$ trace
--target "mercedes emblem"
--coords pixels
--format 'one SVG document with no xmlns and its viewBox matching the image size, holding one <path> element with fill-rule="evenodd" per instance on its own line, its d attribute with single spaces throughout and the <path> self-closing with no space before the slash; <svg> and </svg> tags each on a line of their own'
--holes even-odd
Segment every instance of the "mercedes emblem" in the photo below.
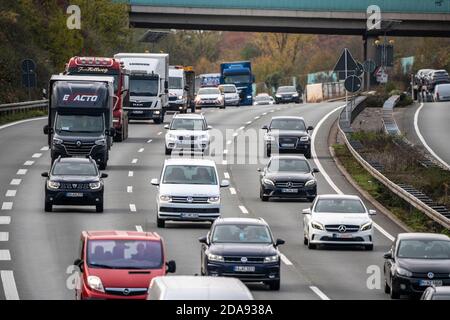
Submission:
<svg viewBox="0 0 450 320">
<path fill-rule="evenodd" d="M 345 233 L 346 231 L 347 230 L 345 225 L 341 225 L 338 227 L 338 231 L 342 233 Z"/>
</svg>

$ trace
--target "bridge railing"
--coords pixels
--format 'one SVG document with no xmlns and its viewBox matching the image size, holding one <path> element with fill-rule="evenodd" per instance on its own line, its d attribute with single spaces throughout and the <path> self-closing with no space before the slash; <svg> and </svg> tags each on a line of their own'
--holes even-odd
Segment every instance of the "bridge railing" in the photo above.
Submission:
<svg viewBox="0 0 450 320">
<path fill-rule="evenodd" d="M 36 101 L 31 101 L 16 103 L 4 104 L 0 105 L 0 117 L 12 114 L 30 111 L 40 110 L 44 111 L 47 109 L 48 105 L 48 100 L 38 100 Z"/>
</svg>

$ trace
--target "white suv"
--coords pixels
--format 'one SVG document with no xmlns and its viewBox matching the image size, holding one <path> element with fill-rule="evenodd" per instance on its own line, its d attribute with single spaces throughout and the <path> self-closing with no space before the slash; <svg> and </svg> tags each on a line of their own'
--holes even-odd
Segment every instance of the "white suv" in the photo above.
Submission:
<svg viewBox="0 0 450 320">
<path fill-rule="evenodd" d="M 310 249 L 315 249 L 317 245 L 321 244 L 340 245 L 354 245 L 363 246 L 367 250 L 373 250 L 373 224 L 370 216 L 377 214 L 375 210 L 368 210 L 364 204 L 358 196 L 344 195 L 332 194 L 334 195 L 321 195 L 317 196 L 310 209 L 303 209 L 304 219 L 304 243 Z"/>
<path fill-rule="evenodd" d="M 175 114 L 170 124 L 165 126 L 168 131 L 165 137 L 165 154 L 170 155 L 173 150 L 183 150 L 188 149 L 192 151 L 200 151 L 204 152 L 208 147 L 210 142 L 210 136 L 208 130 L 212 129 L 212 127 L 207 125 L 205 117 L 201 114 Z"/>
<path fill-rule="evenodd" d="M 213 221 L 221 215 L 220 210 L 221 206 L 220 201 L 220 187 L 229 187 L 229 180 L 223 180 L 220 183 L 215 162 L 211 160 L 197 159 L 166 159 L 160 179 L 152 179 L 151 184 L 159 187 L 156 199 L 157 207 L 157 226 L 161 228 L 165 228 L 165 221 L 169 220 L 174 221 Z"/>
</svg>

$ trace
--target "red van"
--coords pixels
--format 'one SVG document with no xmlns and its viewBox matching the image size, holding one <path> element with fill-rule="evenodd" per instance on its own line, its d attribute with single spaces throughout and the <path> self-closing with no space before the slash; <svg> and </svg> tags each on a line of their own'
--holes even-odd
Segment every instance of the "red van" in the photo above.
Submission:
<svg viewBox="0 0 450 320">
<path fill-rule="evenodd" d="M 129 231 L 83 231 L 81 235 L 80 257 L 73 263 L 81 269 L 80 285 L 76 290 L 76 299 L 146 299 L 150 281 L 155 277 L 176 272 L 176 265 L 174 261 L 166 261 L 166 257 L 163 240 L 157 233 Z"/>
</svg>

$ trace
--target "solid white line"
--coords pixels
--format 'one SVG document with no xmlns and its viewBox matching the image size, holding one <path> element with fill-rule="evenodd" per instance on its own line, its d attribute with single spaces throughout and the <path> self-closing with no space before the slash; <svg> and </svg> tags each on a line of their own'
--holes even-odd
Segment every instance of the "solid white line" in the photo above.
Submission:
<svg viewBox="0 0 450 320">
<path fill-rule="evenodd" d="M 32 158 L 40 158 L 42 155 L 42 153 L 36 153 L 32 155 Z"/>
<path fill-rule="evenodd" d="M 4 250 L 0 250 L 0 261 L 10 261 L 11 259 L 10 251 L 6 249 Z"/>
<path fill-rule="evenodd" d="M 130 211 L 132 212 L 136 212 L 137 211 L 136 206 L 135 204 L 129 204 Z"/>
<path fill-rule="evenodd" d="M 425 104 L 421 103 L 420 107 L 419 107 L 414 116 L 414 127 L 417 135 L 422 143 L 425 147 L 432 155 L 435 158 L 448 169 L 450 170 L 450 165 L 437 155 L 426 142 L 420 131 L 418 123 L 419 114 Z"/>
<path fill-rule="evenodd" d="M 136 158 L 132 160 L 132 164 L 136 164 L 138 161 L 138 159 Z"/>
<path fill-rule="evenodd" d="M 239 206 L 239 208 L 243 214 L 249 214 L 248 210 L 244 207 L 246 206 L 241 206 L 243 205 Z"/>
<path fill-rule="evenodd" d="M 9 225 L 11 222 L 11 217 L 9 216 L 0 216 L 0 225 Z"/>
<path fill-rule="evenodd" d="M 127 193 L 132 193 L 133 191 L 133 186 L 127 186 Z"/>
<path fill-rule="evenodd" d="M 228 172 L 224 172 L 224 175 L 225 179 L 230 179 L 230 174 Z"/>
<path fill-rule="evenodd" d="M 129 177 L 133 177 L 134 176 L 134 172 L 133 171 L 129 171 L 128 176 Z"/>
<path fill-rule="evenodd" d="M 3 284 L 3 287 L 6 300 L 19 300 L 19 297 L 14 277 L 13 271 L 6 271 L 2 270 L 1 272 L 0 270 L 0 277 Z"/>
<path fill-rule="evenodd" d="M 142 148 L 138 150 L 138 153 L 141 153 L 146 149 Z"/>
<path fill-rule="evenodd" d="M 12 179 L 10 183 L 10 185 L 20 185 L 22 180 L 20 179 Z"/>
<path fill-rule="evenodd" d="M 9 241 L 9 233 L 7 232 L 0 232 L 0 242 L 5 242 Z"/>
<path fill-rule="evenodd" d="M 389 239 L 390 241 L 394 241 L 395 239 L 395 237 L 394 237 L 385 230 L 383 228 L 373 221 L 372 222 L 373 226 L 381 233 Z"/>
<path fill-rule="evenodd" d="M 17 190 L 7 190 L 5 197 L 15 197 L 17 192 Z"/>
<path fill-rule="evenodd" d="M 283 263 L 289 266 L 294 264 L 284 255 L 284 254 L 280 252 L 280 257 Z"/>
<path fill-rule="evenodd" d="M 26 174 L 28 170 L 26 169 L 19 169 L 16 174 L 19 175 L 26 175 Z"/>
<path fill-rule="evenodd" d="M 323 300 L 330 300 L 330 298 L 323 293 L 320 289 L 315 286 L 310 286 L 310 289 L 318 296 Z"/>
<path fill-rule="evenodd" d="M 158 136 L 162 135 L 162 132 L 158 132 L 157 136 L 158 134 Z"/>
<path fill-rule="evenodd" d="M 139 232 L 143 232 L 143 230 L 142 226 L 138 225 L 135 226 L 137 231 Z"/>
<path fill-rule="evenodd" d="M 228 154 L 228 150 L 226 148 L 223 152 L 223 154 Z"/>
<path fill-rule="evenodd" d="M 40 151 L 48 151 L 49 149 L 49 147 L 47 146 L 45 146 L 41 148 Z"/>
<path fill-rule="evenodd" d="M 154 140 L 151 139 L 150 138 L 147 142 L 148 143 L 150 143 Z"/>
<path fill-rule="evenodd" d="M 3 202 L 1 209 L 2 210 L 12 210 L 13 204 L 13 202 Z"/>
<path fill-rule="evenodd" d="M 237 193 L 235 188 L 231 187 L 229 189 L 231 194 L 234 195 Z"/>
<path fill-rule="evenodd" d="M 31 166 L 36 162 L 32 161 L 26 161 L 24 164 L 24 166 Z"/>
</svg>

